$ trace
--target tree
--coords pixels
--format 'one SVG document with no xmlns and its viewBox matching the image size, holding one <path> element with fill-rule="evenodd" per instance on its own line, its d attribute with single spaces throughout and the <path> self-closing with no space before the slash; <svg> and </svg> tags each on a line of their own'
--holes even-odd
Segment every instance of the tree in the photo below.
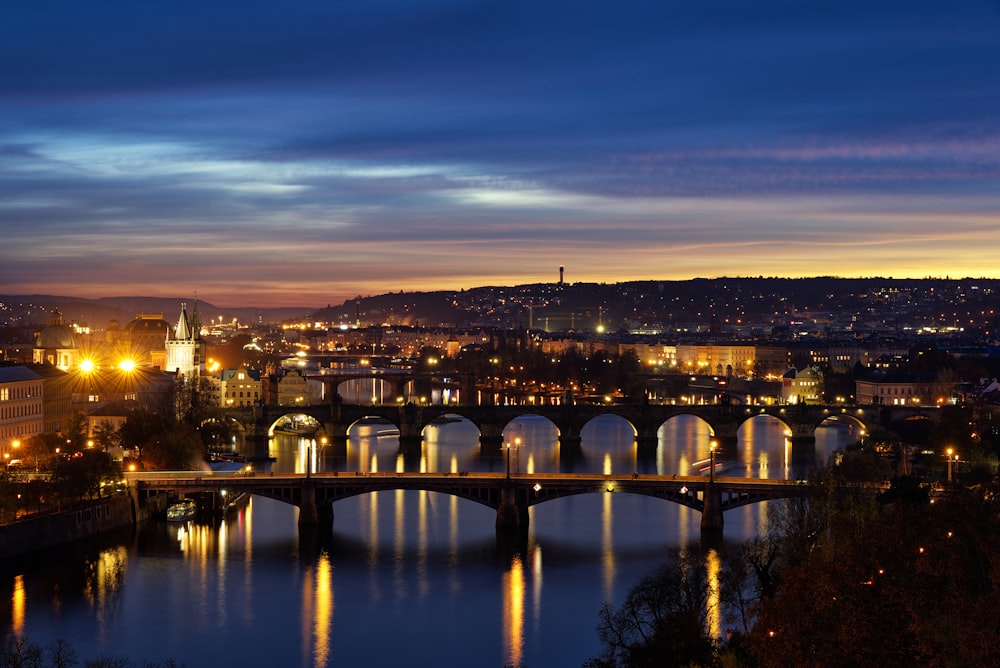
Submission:
<svg viewBox="0 0 1000 668">
<path fill-rule="evenodd" d="M 143 466 L 148 470 L 197 470 L 204 461 L 205 448 L 197 431 L 189 425 L 176 425 L 172 429 L 162 432 L 148 442 L 143 450 L 142 457 Z"/>
<path fill-rule="evenodd" d="M 14 521 L 21 501 L 18 497 L 20 486 L 17 481 L 13 479 L 7 471 L 2 471 L 0 474 L 0 524 L 6 524 Z"/>
<path fill-rule="evenodd" d="M 923 665 L 1000 666 L 1000 636 L 994 616 L 1000 599 L 1000 490 L 995 484 L 976 489 L 955 489 L 951 495 L 929 505 L 926 495 L 905 492 L 884 496 L 892 501 L 872 509 L 868 499 L 847 495 L 837 501 L 823 539 L 805 559 L 784 569 L 776 593 L 763 602 L 757 623 L 748 638 L 754 656 L 761 666 L 815 665 L 848 666 Z"/>
<path fill-rule="evenodd" d="M 78 411 L 71 416 L 67 430 L 65 434 L 66 448 L 69 452 L 73 452 L 83 450 L 88 431 L 88 420 L 87 415 Z"/>
<path fill-rule="evenodd" d="M 51 470 L 53 466 L 57 449 L 65 448 L 65 437 L 55 432 L 47 432 L 30 437 L 21 443 L 21 456 L 25 466 L 41 471 Z"/>
<path fill-rule="evenodd" d="M 106 452 L 94 450 L 85 450 L 75 456 L 59 461 L 52 474 L 52 486 L 57 496 L 64 501 L 74 501 L 84 499 L 92 499 L 100 496 L 102 483 L 117 478 L 120 474 L 119 468 Z"/>
<path fill-rule="evenodd" d="M 591 668 L 684 666 L 711 663 L 715 650 L 715 643 L 706 633 L 708 607 L 707 571 L 703 554 L 696 550 L 689 550 L 683 553 L 675 553 L 653 573 L 641 579 L 629 592 L 621 607 L 616 610 L 607 602 L 599 613 L 598 633 L 604 648 L 601 656 L 590 660 L 587 665 Z"/>
<path fill-rule="evenodd" d="M 137 448 L 141 459 L 144 447 L 160 434 L 169 430 L 171 422 L 156 414 L 141 409 L 137 409 L 129 412 L 124 423 L 119 430 L 120 443 L 125 449 Z"/>
<path fill-rule="evenodd" d="M 120 435 L 114 424 L 107 420 L 103 420 L 94 429 L 94 436 L 101 449 L 105 451 L 120 444 Z"/>
</svg>

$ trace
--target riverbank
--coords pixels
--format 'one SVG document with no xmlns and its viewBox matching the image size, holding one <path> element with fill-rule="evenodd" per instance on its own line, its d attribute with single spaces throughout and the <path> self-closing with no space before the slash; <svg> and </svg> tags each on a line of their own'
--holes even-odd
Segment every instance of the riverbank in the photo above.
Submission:
<svg viewBox="0 0 1000 668">
<path fill-rule="evenodd" d="M 135 525 L 164 509 L 169 500 L 165 494 L 163 500 L 149 499 L 141 508 L 130 489 L 100 499 L 79 502 L 63 509 L 39 512 L 21 516 L 15 522 L 0 526 L 0 558 L 14 557 L 76 541 L 91 538 L 104 533 Z"/>
</svg>

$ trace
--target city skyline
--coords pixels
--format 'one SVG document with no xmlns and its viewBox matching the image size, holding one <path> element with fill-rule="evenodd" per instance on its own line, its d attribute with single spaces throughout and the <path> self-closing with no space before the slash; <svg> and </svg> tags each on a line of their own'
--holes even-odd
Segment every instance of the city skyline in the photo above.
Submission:
<svg viewBox="0 0 1000 668">
<path fill-rule="evenodd" d="M 57 1 L 13 7 L 0 28 L 0 221 L 7 235 L 0 256 L 0 284 L 4 293 L 100 296 L 193 294 L 225 307 L 334 304 L 358 295 L 556 281 L 563 265 L 567 282 L 606 282 L 727 276 L 1000 277 L 993 249 L 1000 240 L 1000 73 L 1000 7 L 986 0 L 951 3 L 746 3 L 730 0 L 692 6 L 674 2 L 575 3 L 469 2 L 261 3 L 174 3 L 169 9 L 114 2 L 95 6 Z"/>
</svg>

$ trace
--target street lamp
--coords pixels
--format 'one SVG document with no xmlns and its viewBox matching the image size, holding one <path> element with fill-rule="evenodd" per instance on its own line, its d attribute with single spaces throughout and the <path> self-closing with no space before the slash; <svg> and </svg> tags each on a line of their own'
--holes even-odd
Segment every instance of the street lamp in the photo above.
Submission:
<svg viewBox="0 0 1000 668">
<path fill-rule="evenodd" d="M 510 452 L 511 446 L 510 442 L 507 442 L 505 448 L 506 446 L 506 452 L 507 456 L 506 461 L 506 478 L 509 479 L 511 478 L 510 471 Z"/>
<path fill-rule="evenodd" d="M 521 437 L 516 437 L 514 441 L 515 451 L 515 473 L 520 474 L 519 465 L 519 455 L 521 443 Z"/>
<path fill-rule="evenodd" d="M 715 457 L 715 453 L 718 446 L 718 442 L 714 439 L 710 441 L 710 483 L 714 483 Z"/>
<path fill-rule="evenodd" d="M 953 452 L 954 452 L 953 448 L 948 448 L 946 452 L 947 452 L 947 480 L 950 484 L 953 478 L 952 473 Z M 957 461 L 957 455 L 955 455 L 953 459 Z"/>
</svg>

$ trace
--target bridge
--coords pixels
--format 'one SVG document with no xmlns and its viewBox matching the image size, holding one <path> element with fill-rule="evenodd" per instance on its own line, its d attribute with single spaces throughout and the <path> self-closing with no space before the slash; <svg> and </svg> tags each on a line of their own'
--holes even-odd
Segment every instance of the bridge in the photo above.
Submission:
<svg viewBox="0 0 1000 668">
<path fill-rule="evenodd" d="M 330 527 L 334 519 L 333 505 L 336 501 L 358 495 L 387 490 L 421 490 L 447 494 L 479 503 L 495 510 L 497 531 L 526 531 L 529 520 L 528 507 L 577 494 L 636 494 L 655 497 L 700 511 L 703 540 L 718 540 L 722 537 L 724 511 L 765 500 L 805 496 L 815 490 L 814 486 L 802 482 L 776 479 L 756 479 L 690 476 L 574 474 L 430 473 L 319 473 L 266 475 L 201 472 L 133 472 L 125 475 L 139 504 L 164 494 L 183 496 L 198 493 L 254 494 L 294 505 L 299 508 L 299 524 L 303 526 L 324 525 Z"/>
<path fill-rule="evenodd" d="M 770 416 L 785 424 L 793 450 L 814 447 L 816 428 L 831 422 L 857 425 L 862 436 L 887 419 L 887 414 L 911 417 L 934 417 L 938 409 L 923 407 L 880 407 L 793 405 L 754 406 L 736 405 L 598 404 L 567 403 L 559 405 L 368 405 L 345 404 L 336 397 L 330 403 L 299 407 L 264 406 L 226 410 L 226 417 L 243 424 L 247 434 L 264 441 L 279 420 L 290 415 L 308 415 L 318 426 L 312 434 L 316 439 L 325 438 L 334 446 L 346 444 L 351 427 L 367 418 L 379 418 L 399 429 L 400 448 L 406 452 L 422 448 L 423 430 L 435 421 L 448 416 L 458 416 L 469 420 L 478 428 L 480 444 L 484 452 L 497 452 L 502 448 L 504 428 L 519 417 L 535 415 L 547 418 L 557 427 L 560 445 L 564 452 L 573 452 L 580 447 L 582 429 L 589 422 L 600 415 L 615 415 L 627 421 L 634 429 L 637 448 L 641 455 L 656 451 L 659 428 L 669 419 L 681 415 L 692 415 L 706 421 L 722 452 L 737 452 L 738 431 L 744 422 L 760 416 Z"/>
</svg>

